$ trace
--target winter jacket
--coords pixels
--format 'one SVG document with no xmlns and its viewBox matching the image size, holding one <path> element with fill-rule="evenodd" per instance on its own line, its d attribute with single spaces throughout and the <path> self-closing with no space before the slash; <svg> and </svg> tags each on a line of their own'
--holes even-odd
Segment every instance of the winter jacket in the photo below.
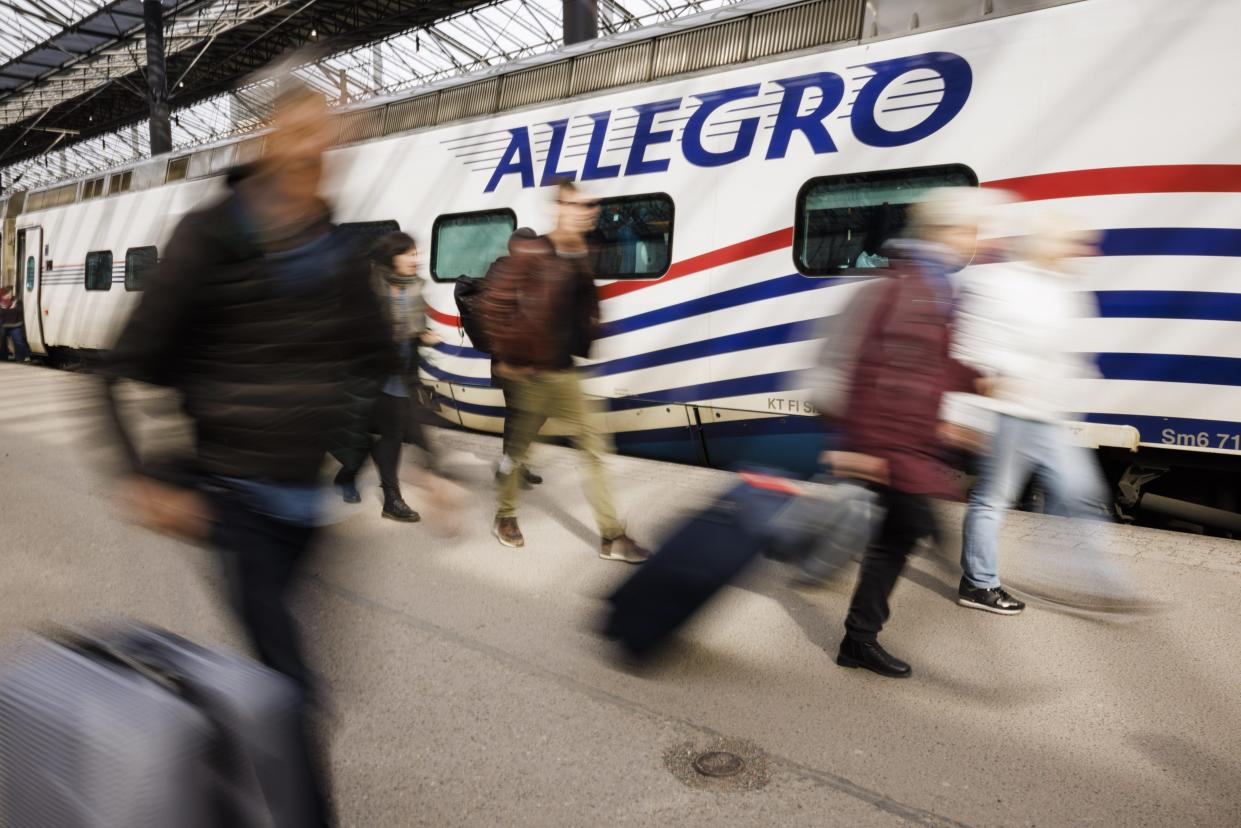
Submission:
<svg viewBox="0 0 1241 828">
<path fill-rule="evenodd" d="M 918 242 L 892 249 L 890 276 L 876 288 L 883 291 L 872 304 L 871 316 L 862 328 L 850 382 L 850 393 L 837 424 L 842 432 L 845 449 L 885 459 L 888 465 L 889 485 L 895 490 L 912 494 L 948 496 L 954 493 L 940 459 L 936 435 L 942 398 L 946 391 L 970 389 L 977 373 L 949 357 L 955 299 L 934 245 Z"/>
<path fill-rule="evenodd" d="M 0 306 L 0 326 L 7 328 L 20 327 L 23 323 L 23 308 L 21 300 L 11 302 L 13 303 L 8 307 Z"/>
<path fill-rule="evenodd" d="M 568 256 L 557 253 L 549 240 L 541 236 L 545 244 L 542 253 L 523 253 L 502 257 L 495 262 L 486 277 L 482 303 L 483 325 L 491 344 L 493 360 L 507 365 L 545 370 L 561 370 L 573 367 L 573 357 L 588 357 L 596 334 L 599 316 L 599 304 L 587 256 Z"/>
<path fill-rule="evenodd" d="M 183 217 L 165 249 L 165 255 L 107 360 L 105 374 L 109 379 L 128 378 L 177 388 L 183 395 L 185 411 L 195 423 L 197 473 L 296 484 L 315 482 L 326 451 L 340 446 L 362 388 L 376 389 L 395 367 L 388 321 L 369 286 L 368 265 L 322 217 L 318 240 L 285 254 L 262 251 L 247 221 L 244 202 L 235 192 L 219 203 Z M 138 460 L 118 417 L 123 445 L 134 463 Z"/>
<path fill-rule="evenodd" d="M 1074 320 L 1095 315 L 1092 295 L 1074 289 L 1069 277 L 1022 263 L 994 264 L 971 274 L 962 292 L 952 356 L 995 380 L 992 396 L 974 400 L 983 406 L 1024 419 L 1051 421 L 1059 419 L 1069 408 L 1068 382 L 1098 375 L 1090 357 L 1070 350 Z"/>
</svg>

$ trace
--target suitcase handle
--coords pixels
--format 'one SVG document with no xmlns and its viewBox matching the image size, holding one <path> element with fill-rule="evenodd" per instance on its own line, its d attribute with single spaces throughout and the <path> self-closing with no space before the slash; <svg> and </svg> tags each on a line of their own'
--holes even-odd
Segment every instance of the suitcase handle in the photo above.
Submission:
<svg viewBox="0 0 1241 828">
<path fill-rule="evenodd" d="M 63 647 L 87 656 L 117 664 L 135 672 L 153 682 L 178 695 L 184 695 L 185 688 L 179 677 L 140 660 L 112 645 L 68 628 L 58 628 L 48 637 Z"/>
</svg>

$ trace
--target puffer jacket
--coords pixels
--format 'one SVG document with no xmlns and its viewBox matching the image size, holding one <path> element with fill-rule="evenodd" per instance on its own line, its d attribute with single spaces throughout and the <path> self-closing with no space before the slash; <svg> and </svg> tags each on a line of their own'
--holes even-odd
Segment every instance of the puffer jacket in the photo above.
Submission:
<svg viewBox="0 0 1241 828">
<path fill-rule="evenodd" d="M 176 388 L 183 393 L 185 410 L 196 426 L 196 470 L 201 474 L 299 484 L 315 482 L 326 452 L 340 445 L 361 392 L 377 388 L 396 365 L 388 321 L 371 288 L 367 262 L 324 222 L 324 234 L 313 251 L 317 269 L 292 271 L 274 254 L 264 255 L 248 230 L 240 197 L 233 193 L 222 201 L 183 218 L 165 249 L 165 255 L 105 364 L 107 379 L 128 378 Z M 139 462 L 119 418 L 123 446 L 132 462 Z"/>
<path fill-rule="evenodd" d="M 549 239 L 540 237 L 544 244 L 541 253 L 523 253 L 502 257 L 493 264 L 486 277 L 482 303 L 482 322 L 490 342 L 494 361 L 512 366 L 545 370 L 563 370 L 573 367 L 573 357 L 587 357 L 596 335 L 599 317 L 599 304 L 588 256 L 567 256 L 556 253 Z"/>
<path fill-rule="evenodd" d="M 891 487 L 899 492 L 946 497 L 956 494 L 941 460 L 937 434 L 942 397 L 946 391 L 969 390 L 978 374 L 950 357 L 955 303 L 943 277 L 926 272 L 931 268 L 943 268 L 933 257 L 929 244 L 913 243 L 894 249 L 890 276 L 875 286 L 882 293 L 876 297 L 870 317 L 862 329 L 850 383 L 850 391 L 839 424 L 846 449 L 886 460 Z"/>
</svg>

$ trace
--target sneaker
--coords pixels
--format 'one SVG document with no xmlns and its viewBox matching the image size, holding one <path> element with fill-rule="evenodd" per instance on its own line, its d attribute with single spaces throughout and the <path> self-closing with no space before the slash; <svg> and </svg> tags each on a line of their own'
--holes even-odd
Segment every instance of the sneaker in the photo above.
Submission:
<svg viewBox="0 0 1241 828">
<path fill-rule="evenodd" d="M 606 560 L 611 560 L 634 564 L 641 564 L 650 558 L 650 552 L 639 545 L 627 535 L 623 534 L 611 539 L 604 539 L 601 544 L 600 557 Z"/>
<path fill-rule="evenodd" d="M 536 485 L 543 483 L 543 477 L 533 471 L 527 466 L 522 466 L 521 469 L 522 479 L 525 484 Z"/>
<path fill-rule="evenodd" d="M 380 515 L 384 518 L 411 523 L 420 521 L 420 515 L 406 504 L 398 493 L 385 492 L 384 506 Z"/>
<path fill-rule="evenodd" d="M 496 516 L 493 526 L 492 533 L 503 545 L 514 548 L 524 547 L 524 538 L 518 525 L 516 517 L 502 517 Z"/>
<path fill-rule="evenodd" d="M 1002 586 L 988 589 L 973 587 L 963 578 L 959 586 L 957 603 L 962 606 L 1004 615 L 1012 615 L 1019 614 L 1025 607 L 1024 602 L 1012 597 Z"/>
</svg>

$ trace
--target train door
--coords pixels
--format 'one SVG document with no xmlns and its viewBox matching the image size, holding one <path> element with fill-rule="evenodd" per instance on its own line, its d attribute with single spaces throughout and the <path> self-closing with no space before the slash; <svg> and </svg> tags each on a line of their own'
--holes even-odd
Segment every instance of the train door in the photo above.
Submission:
<svg viewBox="0 0 1241 828">
<path fill-rule="evenodd" d="M 33 353 L 46 355 L 42 323 L 41 294 L 43 262 L 43 235 L 41 227 L 20 229 L 18 239 L 17 272 L 20 294 L 23 298 L 25 331 L 28 344 Z"/>
</svg>

